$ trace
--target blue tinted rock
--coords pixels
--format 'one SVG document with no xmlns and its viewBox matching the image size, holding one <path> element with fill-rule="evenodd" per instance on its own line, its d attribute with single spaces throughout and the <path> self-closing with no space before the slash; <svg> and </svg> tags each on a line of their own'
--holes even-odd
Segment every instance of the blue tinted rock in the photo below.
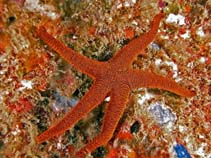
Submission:
<svg viewBox="0 0 211 158">
<path fill-rule="evenodd" d="M 178 144 L 174 146 L 174 149 L 176 153 L 178 158 L 191 158 L 190 154 L 188 152 L 185 147 L 181 144 Z"/>
</svg>

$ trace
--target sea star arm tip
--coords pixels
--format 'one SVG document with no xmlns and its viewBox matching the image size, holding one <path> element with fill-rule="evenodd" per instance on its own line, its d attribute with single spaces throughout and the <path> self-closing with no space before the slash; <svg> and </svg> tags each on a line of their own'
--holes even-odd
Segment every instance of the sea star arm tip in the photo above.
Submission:
<svg viewBox="0 0 211 158">
<path fill-rule="evenodd" d="M 36 31 L 38 36 L 49 46 L 60 55 L 60 56 L 74 67 L 81 71 L 82 72 L 87 74 L 92 77 L 95 77 L 97 72 L 103 65 L 103 63 L 95 60 L 90 59 L 76 52 L 72 49 L 66 46 L 60 41 L 56 39 L 47 32 L 44 26 L 39 26 Z"/>
<path fill-rule="evenodd" d="M 125 88 L 125 86 L 119 88 L 119 92 L 115 91 L 112 91 L 111 94 L 111 99 L 108 105 L 107 105 L 104 117 L 103 122 L 101 133 L 87 144 L 76 153 L 77 157 L 84 157 L 87 153 L 91 152 L 96 149 L 96 148 L 105 144 L 110 140 L 122 115 L 125 109 L 130 90 L 127 86 Z"/>
<path fill-rule="evenodd" d="M 100 86 L 102 84 L 98 83 L 94 83 L 90 89 L 88 93 L 86 93 L 84 97 L 80 100 L 78 104 L 74 107 L 57 123 L 44 132 L 39 135 L 36 139 L 37 143 L 41 143 L 63 133 L 74 125 L 87 114 L 94 108 L 101 103 L 101 102 L 106 96 L 108 91 L 107 89 Z M 95 97 L 95 98 L 92 97 L 96 96 Z"/>
<path fill-rule="evenodd" d="M 116 53 L 116 54 L 111 60 L 111 62 L 121 62 L 116 64 L 119 65 L 121 67 L 131 65 L 134 60 L 134 58 L 144 50 L 154 39 L 158 31 L 160 22 L 164 15 L 163 13 L 158 13 L 153 19 L 153 20 L 150 25 L 150 30 L 146 33 L 140 36 L 139 37 L 132 40 L 126 45 Z M 125 62 L 122 62 L 123 61 Z"/>
<path fill-rule="evenodd" d="M 131 71 L 127 74 L 130 76 L 132 76 L 133 77 L 129 77 L 129 83 L 131 87 L 135 89 L 136 88 L 141 87 L 154 88 L 158 88 L 160 89 L 169 91 L 181 96 L 187 97 L 191 97 L 195 95 L 195 92 L 189 90 L 181 86 L 173 80 L 159 75 L 155 74 L 151 72 L 140 70 L 129 70 Z"/>
</svg>

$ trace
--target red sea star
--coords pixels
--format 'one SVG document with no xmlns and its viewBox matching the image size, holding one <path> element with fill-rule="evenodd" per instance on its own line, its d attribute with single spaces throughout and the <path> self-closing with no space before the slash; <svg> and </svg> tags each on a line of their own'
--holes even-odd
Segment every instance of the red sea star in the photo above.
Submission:
<svg viewBox="0 0 211 158">
<path fill-rule="evenodd" d="M 55 136 L 61 135 L 67 130 L 72 127 L 82 118 L 84 117 L 105 99 L 106 96 L 110 96 L 110 101 L 106 108 L 101 133 L 76 153 L 77 156 L 82 157 L 96 148 L 105 144 L 110 140 L 121 117 L 126 107 L 127 99 L 131 90 L 141 87 L 156 88 L 169 91 L 185 97 L 190 97 L 195 94 L 189 90 L 182 87 L 173 80 L 155 74 L 147 71 L 131 69 L 131 65 L 133 61 L 141 51 L 147 47 L 153 40 L 158 30 L 160 21 L 163 16 L 162 12 L 154 17 L 153 22 L 152 20 L 150 31 L 139 37 L 134 39 L 117 52 L 113 58 L 105 62 L 101 62 L 93 60 L 79 54 L 51 36 L 51 35 L 47 33 L 44 27 L 40 27 L 38 30 L 39 37 L 44 41 L 63 58 L 74 67 L 93 78 L 94 82 L 89 90 L 76 106 L 69 111 L 64 117 L 64 118 L 37 137 L 37 142 L 41 143 Z"/>
</svg>

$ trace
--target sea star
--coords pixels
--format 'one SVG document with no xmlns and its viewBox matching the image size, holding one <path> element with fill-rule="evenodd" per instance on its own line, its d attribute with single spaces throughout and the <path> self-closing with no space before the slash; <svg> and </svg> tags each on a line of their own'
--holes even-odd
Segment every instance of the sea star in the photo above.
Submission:
<svg viewBox="0 0 211 158">
<path fill-rule="evenodd" d="M 160 13 L 156 15 L 151 23 L 150 31 L 141 36 L 132 40 L 115 54 L 113 58 L 105 62 L 93 60 L 81 55 L 70 48 L 67 47 L 62 43 L 50 35 L 43 26 L 39 27 L 37 32 L 39 37 L 61 56 L 64 59 L 74 67 L 91 77 L 95 81 L 89 90 L 76 106 L 71 109 L 60 121 L 41 134 L 36 138 L 37 142 L 41 143 L 55 136 L 61 135 L 67 130 L 75 125 L 78 121 L 84 117 L 98 105 L 108 96 L 110 96 L 110 101 L 106 108 L 102 126 L 102 132 L 76 153 L 77 157 L 82 157 L 91 152 L 98 147 L 104 145 L 110 140 L 121 117 L 126 107 L 127 100 L 131 90 L 141 87 L 156 88 L 169 91 L 185 97 L 190 97 L 194 95 L 194 92 L 184 88 L 177 84 L 174 80 L 160 76 L 148 71 L 133 69 L 131 66 L 133 61 L 141 51 L 147 47 L 153 40 L 158 30 L 160 21 L 164 15 Z"/>
</svg>

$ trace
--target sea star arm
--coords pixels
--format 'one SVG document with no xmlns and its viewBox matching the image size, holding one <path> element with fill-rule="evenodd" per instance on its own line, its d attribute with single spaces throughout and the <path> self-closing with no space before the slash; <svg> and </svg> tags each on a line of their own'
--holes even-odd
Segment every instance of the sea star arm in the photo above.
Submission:
<svg viewBox="0 0 211 158">
<path fill-rule="evenodd" d="M 74 49 L 69 48 L 49 34 L 43 26 L 41 26 L 37 29 L 37 33 L 39 37 L 55 51 L 64 59 L 74 67 L 79 70 L 83 73 L 85 73 L 93 77 L 95 77 L 96 70 L 101 69 L 101 68 L 103 64 L 104 63 L 100 62 L 90 59 L 89 58 L 82 55 L 81 55 L 73 50 Z"/>
<path fill-rule="evenodd" d="M 125 109 L 126 105 L 130 90 L 128 86 L 126 85 L 124 85 L 122 86 L 117 87 L 113 90 L 112 91 L 110 97 L 111 97 L 110 101 L 106 108 L 104 117 L 102 127 L 101 133 L 97 136 L 75 154 L 79 157 L 84 157 L 87 153 L 91 152 L 96 149 L 96 148 L 106 144 L 112 137 L 116 127 Z M 115 89 L 118 89 L 118 91 L 115 91 Z"/>
<path fill-rule="evenodd" d="M 159 27 L 160 21 L 164 15 L 161 13 L 160 13 L 156 15 L 151 23 L 150 29 L 151 30 L 143 35 L 139 36 L 139 37 L 132 40 L 126 45 L 116 53 L 116 55 L 109 61 L 114 62 L 118 63 L 116 64 L 122 67 L 123 66 L 129 67 L 127 66 L 130 65 L 131 65 L 134 60 L 137 56 L 139 54 L 153 41 L 157 33 Z"/>
<path fill-rule="evenodd" d="M 107 89 L 103 87 L 101 83 L 94 83 L 90 89 L 85 95 L 79 102 L 76 106 L 71 109 L 64 117 L 64 118 L 44 132 L 37 137 L 36 140 L 39 143 L 41 143 L 49 139 L 59 135 L 63 133 L 74 125 L 81 119 L 86 115 L 93 109 L 103 101 L 106 96 L 108 92 L 108 90 Z"/>
<path fill-rule="evenodd" d="M 138 88 L 140 87 L 157 88 L 169 91 L 181 96 L 187 97 L 191 97 L 195 95 L 195 93 L 181 86 L 173 80 L 159 75 L 155 74 L 151 72 L 139 70 L 134 70 L 130 69 L 128 73 L 128 81 L 131 88 L 132 89 Z"/>
</svg>

